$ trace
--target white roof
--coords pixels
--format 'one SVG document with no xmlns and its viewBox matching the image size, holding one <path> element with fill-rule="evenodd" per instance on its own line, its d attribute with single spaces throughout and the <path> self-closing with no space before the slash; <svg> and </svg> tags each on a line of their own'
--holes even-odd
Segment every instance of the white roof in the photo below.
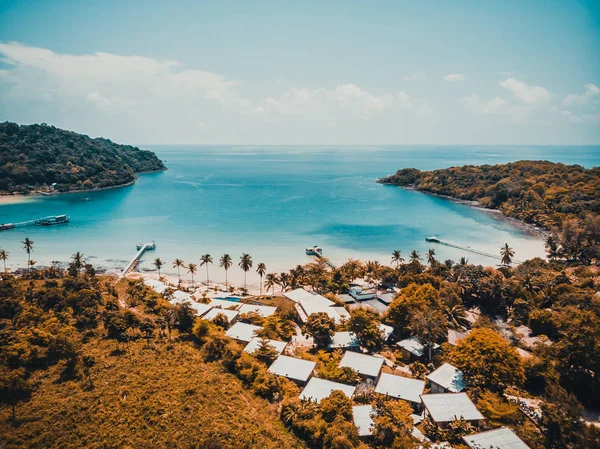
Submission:
<svg viewBox="0 0 600 449">
<path fill-rule="evenodd" d="M 340 317 L 342 319 L 348 320 L 350 317 L 350 313 L 343 307 L 335 306 L 337 307 L 331 307 Z"/>
<path fill-rule="evenodd" d="M 371 405 L 361 405 L 357 406 L 353 406 L 353 413 L 354 423 L 358 430 L 359 437 L 368 436 L 372 435 L 371 428 L 373 425 L 373 420 L 371 414 L 373 409 Z"/>
<path fill-rule="evenodd" d="M 448 363 L 444 363 L 439 367 L 427 376 L 427 379 L 441 386 L 445 389 L 452 393 L 458 393 L 466 387 L 467 383 L 464 378 L 462 372 L 452 365 Z"/>
<path fill-rule="evenodd" d="M 456 418 L 463 418 L 468 421 L 475 420 L 480 420 L 485 419 L 469 398 L 466 393 L 443 393 L 441 394 L 433 394 L 421 395 L 421 400 L 434 421 L 437 422 L 449 422 Z"/>
<path fill-rule="evenodd" d="M 338 323 L 341 321 L 342 317 L 339 312 L 335 310 L 335 303 L 320 295 L 310 293 L 305 290 L 300 288 L 289 292 L 285 292 L 284 296 L 300 305 L 304 312 L 306 313 L 307 317 L 314 313 L 324 312 Z"/>
<path fill-rule="evenodd" d="M 195 311 L 197 316 L 202 316 L 212 309 L 213 307 L 209 304 L 198 303 L 194 301 L 190 301 L 189 303 L 191 308 Z"/>
<path fill-rule="evenodd" d="M 401 341 L 397 343 L 397 345 L 413 354 L 418 357 L 420 357 L 424 355 L 426 348 L 418 339 L 417 337 L 411 337 Z M 439 347 L 439 345 L 433 344 L 434 349 Z"/>
<path fill-rule="evenodd" d="M 387 292 L 385 293 L 381 293 L 377 295 L 377 298 L 386 304 L 391 304 L 391 303 L 397 294 L 398 293 L 391 293 Z"/>
<path fill-rule="evenodd" d="M 175 290 L 171 295 L 171 302 L 177 304 L 192 300 L 191 299 L 191 295 L 182 291 L 178 290 Z"/>
<path fill-rule="evenodd" d="M 259 305 L 249 304 L 243 304 L 239 309 L 240 313 L 246 314 L 252 312 L 256 313 L 261 316 L 265 318 L 272 315 L 276 312 L 277 308 L 272 306 Z"/>
<path fill-rule="evenodd" d="M 259 347 L 262 339 L 259 337 L 253 337 L 244 349 L 244 351 L 251 354 L 255 352 Z M 288 343 L 284 341 L 280 341 L 268 339 L 268 345 L 272 347 L 280 355 L 285 349 Z"/>
<path fill-rule="evenodd" d="M 166 284 L 160 281 L 152 279 L 146 279 L 145 281 L 144 279 L 144 284 L 150 287 L 156 292 L 160 294 L 163 294 L 168 288 Z"/>
<path fill-rule="evenodd" d="M 211 321 L 219 314 L 221 314 L 225 316 L 228 320 L 230 322 L 232 321 L 238 316 L 239 312 L 234 310 L 228 310 L 214 307 L 208 311 L 204 316 L 203 318 Z"/>
<path fill-rule="evenodd" d="M 335 390 L 340 390 L 347 396 L 351 398 L 354 393 L 356 387 L 318 378 L 312 377 L 300 395 L 300 399 L 310 399 L 318 403 L 323 399 L 327 397 Z"/>
<path fill-rule="evenodd" d="M 378 377 L 384 362 L 383 358 L 376 357 L 355 352 L 346 351 L 339 364 L 339 367 L 349 367 L 355 370 L 359 374 L 372 377 Z"/>
<path fill-rule="evenodd" d="M 382 331 L 384 335 L 384 339 L 386 340 L 390 337 L 394 330 L 395 329 L 391 326 L 386 325 L 384 324 L 380 324 L 379 327 L 381 331 Z"/>
<path fill-rule="evenodd" d="M 240 322 L 237 322 L 226 331 L 226 334 L 233 339 L 242 341 L 249 342 L 255 337 L 255 334 L 263 327 Z"/>
<path fill-rule="evenodd" d="M 274 374 L 286 377 L 290 379 L 296 380 L 304 382 L 308 380 L 312 373 L 316 365 L 316 363 L 312 361 L 281 355 L 280 355 L 269 368 L 269 371 Z"/>
<path fill-rule="evenodd" d="M 223 309 L 233 309 L 237 310 L 240 308 L 241 304 L 234 301 L 225 300 L 219 299 L 212 299 L 209 304 L 213 306 L 214 307 L 219 307 Z"/>
<path fill-rule="evenodd" d="M 335 332 L 332 337 L 332 341 L 328 347 L 331 349 L 345 348 L 354 347 L 359 347 L 359 343 L 357 338 L 354 333 L 347 331 L 342 331 L 340 332 Z"/>
<path fill-rule="evenodd" d="M 423 392 L 425 385 L 425 381 L 384 373 L 383 372 L 375 388 L 375 392 L 382 394 L 385 394 L 391 397 L 417 403 L 421 402 L 420 396 Z"/>
<path fill-rule="evenodd" d="M 458 340 L 465 338 L 467 334 L 453 329 L 448 329 L 447 334 L 447 341 L 452 345 L 456 345 Z"/>
<path fill-rule="evenodd" d="M 502 449 L 530 449 L 528 445 L 523 442 L 511 429 L 504 427 L 501 428 L 487 431 L 466 436 L 462 438 L 468 446 L 473 449 L 483 449 L 487 448 Z"/>
</svg>

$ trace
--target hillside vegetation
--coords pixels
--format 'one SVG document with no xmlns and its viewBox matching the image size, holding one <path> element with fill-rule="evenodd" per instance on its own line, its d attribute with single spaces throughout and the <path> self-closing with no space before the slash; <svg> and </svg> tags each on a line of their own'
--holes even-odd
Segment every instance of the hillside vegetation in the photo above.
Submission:
<svg viewBox="0 0 600 449">
<path fill-rule="evenodd" d="M 136 173 L 148 171 L 164 170 L 164 164 L 153 152 L 140 149 L 132 146 L 116 144 L 107 139 L 90 137 L 43 124 L 39 125 L 22 125 L 6 122 L 0 124 L 0 192 L 15 193 L 25 193 L 35 190 L 46 190 L 55 182 L 57 191 L 85 190 L 123 185 L 134 181 Z"/>
</svg>

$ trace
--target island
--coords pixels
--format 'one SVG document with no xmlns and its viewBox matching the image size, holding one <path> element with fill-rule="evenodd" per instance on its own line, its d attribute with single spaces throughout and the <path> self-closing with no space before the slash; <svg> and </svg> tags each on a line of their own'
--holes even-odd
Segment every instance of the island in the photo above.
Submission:
<svg viewBox="0 0 600 449">
<path fill-rule="evenodd" d="M 0 123 L 0 194 L 21 194 L 63 192 L 93 190 L 128 185 L 134 182 L 138 173 L 164 170 L 165 166 L 155 153 L 132 146 L 117 144 L 108 139 L 91 137 L 44 124 L 24 125 L 8 122 Z"/>
</svg>

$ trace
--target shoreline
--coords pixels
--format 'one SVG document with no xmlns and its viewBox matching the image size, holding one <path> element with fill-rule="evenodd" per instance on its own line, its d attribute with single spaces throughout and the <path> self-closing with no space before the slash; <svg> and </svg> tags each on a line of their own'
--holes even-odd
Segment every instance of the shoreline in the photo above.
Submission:
<svg viewBox="0 0 600 449">
<path fill-rule="evenodd" d="M 516 218 L 504 215 L 501 210 L 487 208 L 483 206 L 476 200 L 466 200 L 453 197 L 446 195 L 438 194 L 417 189 L 413 186 L 404 186 L 393 184 L 381 183 L 384 185 L 389 185 L 431 196 L 451 201 L 455 203 L 467 206 L 480 211 L 484 212 L 496 220 L 507 223 L 518 229 L 525 234 L 540 239 L 545 239 L 551 232 L 536 225 L 524 222 Z"/>
<path fill-rule="evenodd" d="M 112 186 L 108 186 L 85 190 L 70 190 L 62 192 L 45 192 L 35 191 L 25 194 L 0 194 L 0 205 L 11 204 L 18 203 L 28 198 L 52 197 L 57 195 L 92 192 L 95 192 L 132 186 L 138 179 L 139 175 L 162 172 L 169 169 L 165 167 L 164 169 L 146 171 L 135 173 L 135 179 L 127 183 Z"/>
</svg>

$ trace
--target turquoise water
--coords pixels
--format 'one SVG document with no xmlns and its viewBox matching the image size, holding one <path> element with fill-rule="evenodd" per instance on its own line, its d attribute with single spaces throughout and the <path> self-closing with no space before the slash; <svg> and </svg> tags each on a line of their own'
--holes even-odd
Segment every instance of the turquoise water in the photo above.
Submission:
<svg viewBox="0 0 600 449">
<path fill-rule="evenodd" d="M 522 159 L 541 159 L 592 166 L 600 165 L 600 147 L 456 147 L 452 146 L 292 147 L 209 146 L 195 147 L 148 147 L 166 161 L 169 171 L 142 175 L 134 186 L 97 192 L 30 198 L 21 203 L 0 205 L 0 222 L 12 222 L 65 213 L 72 217 L 69 225 L 24 228 L 0 232 L 0 246 L 10 252 L 9 266 L 25 266 L 26 256 L 18 243 L 27 235 L 35 241 L 34 259 L 43 265 L 55 260 L 65 261 L 76 251 L 82 251 L 92 263 L 102 268 L 117 269 L 135 254 L 135 244 L 155 240 L 158 250 L 146 254 L 140 268 L 149 270 L 154 256 L 170 262 L 167 272 L 174 273 L 170 263 L 176 257 L 199 264 L 200 254 L 211 253 L 216 263 L 221 254 L 229 252 L 236 263 L 229 271 L 229 280 L 240 281 L 244 277 L 236 262 L 243 252 L 249 253 L 256 262 L 266 262 L 268 271 L 280 271 L 310 260 L 303 252 L 307 246 L 319 245 L 335 264 L 351 258 L 389 263 L 391 250 L 400 249 L 405 256 L 414 248 L 422 253 L 434 246 L 440 260 L 466 257 L 473 262 L 495 264 L 493 259 L 425 242 L 424 237 L 432 235 L 494 253 L 506 242 L 515 248 L 517 260 L 543 254 L 543 243 L 482 212 L 450 201 L 375 183 L 375 179 L 405 167 L 432 169 L 465 164 L 501 163 Z M 215 266 L 210 277 L 223 281 L 224 274 Z M 202 267 L 196 277 L 199 281 L 206 276 Z M 253 271 L 248 283 L 257 282 Z"/>
</svg>

